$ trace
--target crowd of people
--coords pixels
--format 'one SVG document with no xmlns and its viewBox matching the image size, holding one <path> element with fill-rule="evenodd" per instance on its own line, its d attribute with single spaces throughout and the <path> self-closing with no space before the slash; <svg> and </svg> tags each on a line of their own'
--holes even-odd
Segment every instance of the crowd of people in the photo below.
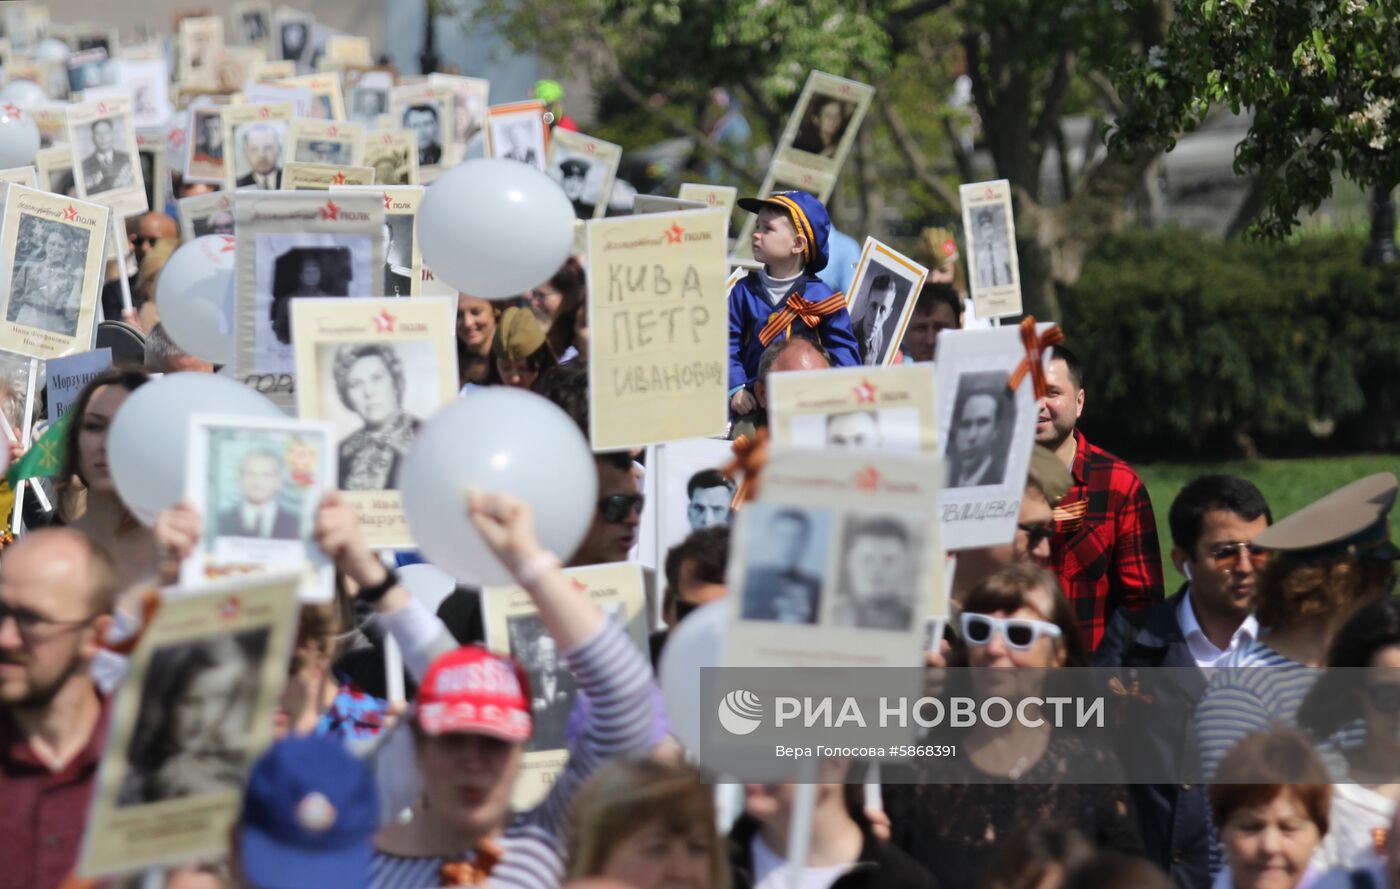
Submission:
<svg viewBox="0 0 1400 889">
<path fill-rule="evenodd" d="M 1171 562 L 1187 582 L 1167 596 L 1154 507 L 1136 471 L 1086 438 L 1079 422 L 1095 405 L 1071 332 L 1049 355 L 1015 532 L 1002 544 L 958 551 L 946 630 L 911 667 L 1013 669 L 1041 684 L 1060 671 L 1092 671 L 1119 694 L 1117 749 L 1095 748 L 1046 724 L 1014 730 L 972 729 L 955 758 L 878 763 L 831 758 L 818 764 L 813 792 L 785 783 L 744 784 L 737 805 L 674 736 L 655 670 L 669 638 L 697 609 L 727 598 L 734 482 L 717 472 L 694 477 L 690 536 L 664 553 L 655 582 L 663 616 L 645 652 L 571 581 L 566 569 L 629 561 L 647 509 L 640 452 L 596 453 L 597 509 L 577 551 L 552 554 L 537 539 L 532 508 L 507 492 L 470 492 L 463 507 L 486 544 L 527 595 L 542 622 L 541 657 L 580 691 L 556 730 L 568 743 L 567 763 L 539 802 L 520 810 L 511 801 L 554 694 L 513 659 L 486 649 L 481 590 L 457 587 L 433 613 L 365 542 L 353 507 L 336 492 L 320 501 L 312 538 L 336 569 L 334 603 L 302 606 L 270 746 L 249 764 L 228 753 L 211 766 L 178 754 L 181 736 L 235 731 L 224 688 L 247 683 L 237 639 L 160 665 L 173 707 L 137 725 L 161 757 L 120 789 L 121 799 L 145 803 L 195 792 L 211 768 L 242 781 L 242 809 L 223 856 L 151 870 L 133 882 L 80 880 L 74 873 L 128 655 L 211 519 L 184 502 L 145 526 L 118 496 L 107 454 L 107 434 L 124 401 L 155 374 L 214 371 L 165 335 L 151 293 L 179 238 L 172 218 L 154 211 L 131 221 L 133 320 L 146 332 L 146 355 L 93 378 L 74 402 L 51 516 L 36 515 L 0 560 L 0 889 L 139 885 L 172 889 L 420 889 L 439 886 L 762 889 L 1400 889 L 1400 604 L 1389 518 L 1398 483 L 1388 472 L 1356 481 L 1277 520 L 1263 492 L 1244 477 L 1204 474 L 1180 488 L 1168 510 Z M 832 227 L 822 202 L 802 191 L 740 201 L 758 220 L 752 246 L 761 268 L 742 277 L 730 295 L 730 436 L 758 436 L 767 423 L 771 374 L 860 365 L 860 347 L 840 289 L 824 282 Z M 534 391 L 589 433 L 587 269 L 573 256 L 547 281 L 508 301 L 459 295 L 455 330 L 461 397 L 497 384 Z M 955 237 L 932 229 L 922 239 L 930 276 L 917 296 L 895 362 L 936 362 L 940 337 L 969 318 Z M 803 122 L 819 155 L 844 123 L 832 102 Z M 393 701 L 384 652 L 390 638 L 402 654 L 410 701 Z M 1172 783 L 1130 780 L 1142 764 L 1201 777 Z M 1141 676 L 1169 667 L 1173 682 L 1134 693 Z M 119 279 L 102 294 L 110 318 L 123 313 Z M 341 487 L 353 490 L 356 463 L 343 457 Z M 806 856 L 789 861 L 799 823 Z M 771 547 L 791 536 L 776 515 Z M 1093 783 L 1065 779 L 1071 771 L 1099 776 Z"/>
</svg>

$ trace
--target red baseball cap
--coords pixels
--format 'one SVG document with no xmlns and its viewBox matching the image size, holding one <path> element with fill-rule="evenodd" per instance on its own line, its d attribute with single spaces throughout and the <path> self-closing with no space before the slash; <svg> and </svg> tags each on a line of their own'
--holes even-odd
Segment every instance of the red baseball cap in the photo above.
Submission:
<svg viewBox="0 0 1400 889">
<path fill-rule="evenodd" d="M 426 672 L 417 697 L 416 718 L 421 730 L 430 735 L 465 733 L 484 734 L 515 743 L 527 741 L 533 732 L 527 676 L 515 660 L 495 654 L 478 645 L 471 645 L 446 653 L 435 659 Z"/>
</svg>

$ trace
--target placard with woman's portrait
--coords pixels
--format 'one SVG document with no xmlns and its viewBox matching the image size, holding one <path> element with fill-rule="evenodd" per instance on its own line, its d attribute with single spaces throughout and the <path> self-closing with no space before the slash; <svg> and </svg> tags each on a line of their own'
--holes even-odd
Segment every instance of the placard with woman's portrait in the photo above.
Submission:
<svg viewBox="0 0 1400 889">
<path fill-rule="evenodd" d="M 296 406 L 302 419 L 330 421 L 334 429 L 339 467 L 337 486 L 356 510 L 369 545 L 380 548 L 412 547 L 398 488 L 407 455 L 428 416 L 456 397 L 458 384 L 455 341 L 456 300 L 439 297 L 424 297 L 408 300 L 385 298 L 337 300 L 299 299 L 291 307 L 298 381 Z"/>
</svg>

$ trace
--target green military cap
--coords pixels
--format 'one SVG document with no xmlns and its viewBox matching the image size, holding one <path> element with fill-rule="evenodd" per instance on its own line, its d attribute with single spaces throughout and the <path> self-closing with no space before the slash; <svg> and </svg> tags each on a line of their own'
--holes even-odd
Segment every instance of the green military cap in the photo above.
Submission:
<svg viewBox="0 0 1400 889">
<path fill-rule="evenodd" d="M 545 344 L 545 336 L 534 314 L 528 309 L 520 307 L 513 307 L 505 310 L 498 321 L 493 344 L 493 352 L 498 356 L 514 361 L 526 360 Z"/>
<path fill-rule="evenodd" d="M 1072 478 L 1067 468 L 1054 452 L 1039 444 L 1033 446 L 1028 479 L 1029 484 L 1039 489 L 1045 496 L 1051 506 L 1057 505 L 1068 492 L 1072 484 Z"/>
<path fill-rule="evenodd" d="M 1307 562 L 1322 561 L 1346 555 L 1375 559 L 1400 559 L 1400 549 L 1391 543 L 1388 516 L 1396 499 L 1398 483 L 1395 474 L 1385 472 L 1372 475 L 1351 483 L 1306 506 L 1256 535 L 1251 543 L 1291 559 Z"/>
</svg>

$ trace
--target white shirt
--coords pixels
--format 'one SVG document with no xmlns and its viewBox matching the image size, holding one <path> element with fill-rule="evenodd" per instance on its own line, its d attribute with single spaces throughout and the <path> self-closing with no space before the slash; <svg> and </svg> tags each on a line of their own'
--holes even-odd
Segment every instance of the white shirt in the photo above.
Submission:
<svg viewBox="0 0 1400 889">
<path fill-rule="evenodd" d="M 242 505 L 242 517 L 245 528 L 251 529 L 256 537 L 270 537 L 275 516 L 276 502 L 271 501 L 260 506 L 249 503 L 245 501 Z"/>
<path fill-rule="evenodd" d="M 1232 636 L 1226 648 L 1220 649 L 1206 637 L 1195 615 L 1191 599 L 1191 589 L 1189 585 L 1181 596 L 1177 611 L 1178 622 L 1186 641 L 1190 653 L 1199 668 L 1212 668 L 1218 666 L 1224 659 L 1248 646 L 1257 637 L 1259 628 L 1256 618 L 1252 614 L 1247 616 Z"/>
<path fill-rule="evenodd" d="M 790 873 L 786 860 L 769 849 L 759 836 L 755 835 L 751 841 L 751 850 L 754 872 L 754 889 L 788 889 L 791 885 Z M 828 889 L 837 879 L 850 870 L 849 864 L 819 867 L 803 867 L 800 882 L 801 889 Z"/>
</svg>

